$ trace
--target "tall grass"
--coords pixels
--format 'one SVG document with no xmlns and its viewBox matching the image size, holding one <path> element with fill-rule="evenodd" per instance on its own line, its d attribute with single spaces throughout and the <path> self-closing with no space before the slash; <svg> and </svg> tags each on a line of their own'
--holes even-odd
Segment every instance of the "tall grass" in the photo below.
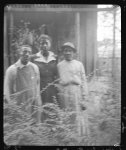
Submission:
<svg viewBox="0 0 126 150">
<path fill-rule="evenodd" d="M 113 145 L 120 142 L 120 108 L 121 104 L 119 83 L 113 83 L 111 79 L 110 80 L 102 79 L 98 78 L 98 79 L 94 78 L 88 85 L 89 89 L 89 99 L 87 103 L 87 109 L 83 112 L 83 116 L 88 118 L 87 126 L 89 131 L 87 134 L 80 136 L 78 135 L 75 124 L 70 124 L 70 119 L 71 115 L 75 114 L 77 112 L 72 112 L 66 109 L 67 110 L 60 109 L 60 108 L 55 97 L 54 98 L 54 103 L 52 104 L 48 103 L 40 107 L 35 109 L 34 112 L 36 112 L 39 108 L 39 111 L 44 112 L 49 116 L 45 122 L 38 124 L 36 123 L 36 119 L 26 112 L 25 112 L 18 106 L 14 103 L 8 104 L 4 102 L 4 140 L 7 145 L 45 145 L 68 146 L 73 146 L 80 145 L 84 146 L 93 145 Z"/>
</svg>

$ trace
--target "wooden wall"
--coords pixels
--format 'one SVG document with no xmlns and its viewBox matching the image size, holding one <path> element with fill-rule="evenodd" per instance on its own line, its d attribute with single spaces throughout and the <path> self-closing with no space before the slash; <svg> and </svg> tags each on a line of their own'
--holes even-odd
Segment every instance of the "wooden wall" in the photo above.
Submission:
<svg viewBox="0 0 126 150">
<path fill-rule="evenodd" d="M 78 49 L 78 59 L 83 62 L 84 65 L 86 70 L 86 74 L 90 73 L 94 70 L 95 66 L 96 52 L 97 33 L 96 35 L 97 29 L 97 13 L 93 11 L 94 12 L 85 11 L 81 12 L 59 12 L 50 12 L 30 11 L 6 11 L 5 16 L 5 23 L 4 31 L 5 29 L 4 36 L 5 41 L 4 44 L 4 71 L 5 69 L 16 61 L 14 56 L 13 55 L 13 50 L 11 49 L 10 40 L 13 36 L 8 34 L 10 26 L 11 27 L 16 26 L 20 26 L 20 21 L 23 20 L 26 22 L 30 22 L 29 28 L 31 29 L 35 29 L 39 28 L 42 24 L 48 24 L 49 34 L 51 36 L 53 41 L 52 45 L 52 49 L 57 55 L 61 45 L 65 42 L 69 41 L 73 42 Z M 77 23 L 76 13 L 77 14 L 78 13 L 79 15 L 79 19 Z M 38 52 L 35 50 L 33 50 L 33 54 L 34 53 Z M 91 6 L 96 8 L 95 4 L 94 6 Z M 76 24 L 79 23 L 78 25 Z M 78 37 L 79 34 L 79 39 Z M 11 57 L 9 56 L 12 55 Z"/>
<path fill-rule="evenodd" d="M 81 61 L 82 61 L 85 66 L 86 74 L 89 74 L 96 68 L 95 65 L 97 58 L 97 13 L 95 12 L 82 12 L 84 13 L 80 13 L 80 44 L 79 57 Z"/>
</svg>

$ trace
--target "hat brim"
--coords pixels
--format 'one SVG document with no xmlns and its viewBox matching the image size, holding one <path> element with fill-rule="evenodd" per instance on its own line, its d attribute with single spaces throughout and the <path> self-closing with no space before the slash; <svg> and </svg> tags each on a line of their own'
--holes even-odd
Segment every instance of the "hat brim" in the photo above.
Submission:
<svg viewBox="0 0 126 150">
<path fill-rule="evenodd" d="M 70 47 L 74 52 L 78 51 L 76 49 L 68 45 L 63 45 L 61 48 L 61 49 L 63 52 L 65 48 L 68 47 Z"/>
</svg>

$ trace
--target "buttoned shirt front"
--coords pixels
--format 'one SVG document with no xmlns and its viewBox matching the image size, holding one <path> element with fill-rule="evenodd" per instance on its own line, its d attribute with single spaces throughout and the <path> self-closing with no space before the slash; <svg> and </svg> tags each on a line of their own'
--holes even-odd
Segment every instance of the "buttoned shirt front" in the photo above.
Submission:
<svg viewBox="0 0 126 150">
<path fill-rule="evenodd" d="M 34 79 L 36 78 L 37 91 L 39 94 L 40 90 L 40 82 L 39 84 L 40 80 L 40 77 L 39 70 L 37 66 L 31 62 L 29 62 L 25 65 L 22 64 L 20 58 L 16 63 L 10 66 L 6 71 L 4 82 L 4 95 L 7 100 L 10 100 L 10 95 L 16 92 L 16 86 L 15 86 L 16 84 L 15 83 L 17 74 L 17 70 L 18 68 L 20 69 L 24 69 L 22 68 L 31 66 L 33 69 L 35 73 L 36 77 L 35 78 L 33 74 Z M 31 77 L 31 81 L 33 80 L 32 78 L 32 74 Z"/>
</svg>

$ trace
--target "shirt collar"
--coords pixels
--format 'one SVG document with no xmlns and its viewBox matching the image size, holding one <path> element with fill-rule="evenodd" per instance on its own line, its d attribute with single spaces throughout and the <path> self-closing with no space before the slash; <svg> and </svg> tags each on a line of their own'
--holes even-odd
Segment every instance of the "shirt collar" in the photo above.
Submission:
<svg viewBox="0 0 126 150">
<path fill-rule="evenodd" d="M 20 69 L 24 67 L 29 65 L 31 63 L 29 62 L 25 65 L 22 64 L 20 59 L 16 62 L 16 66 L 20 68 Z"/>
<path fill-rule="evenodd" d="M 39 58 L 35 59 L 35 61 L 48 63 L 49 62 L 53 60 L 56 60 L 54 53 L 50 51 L 48 51 L 49 53 L 49 55 L 47 59 L 45 59 L 45 57 L 40 53 L 42 52 L 39 52 L 35 55 Z"/>
</svg>

